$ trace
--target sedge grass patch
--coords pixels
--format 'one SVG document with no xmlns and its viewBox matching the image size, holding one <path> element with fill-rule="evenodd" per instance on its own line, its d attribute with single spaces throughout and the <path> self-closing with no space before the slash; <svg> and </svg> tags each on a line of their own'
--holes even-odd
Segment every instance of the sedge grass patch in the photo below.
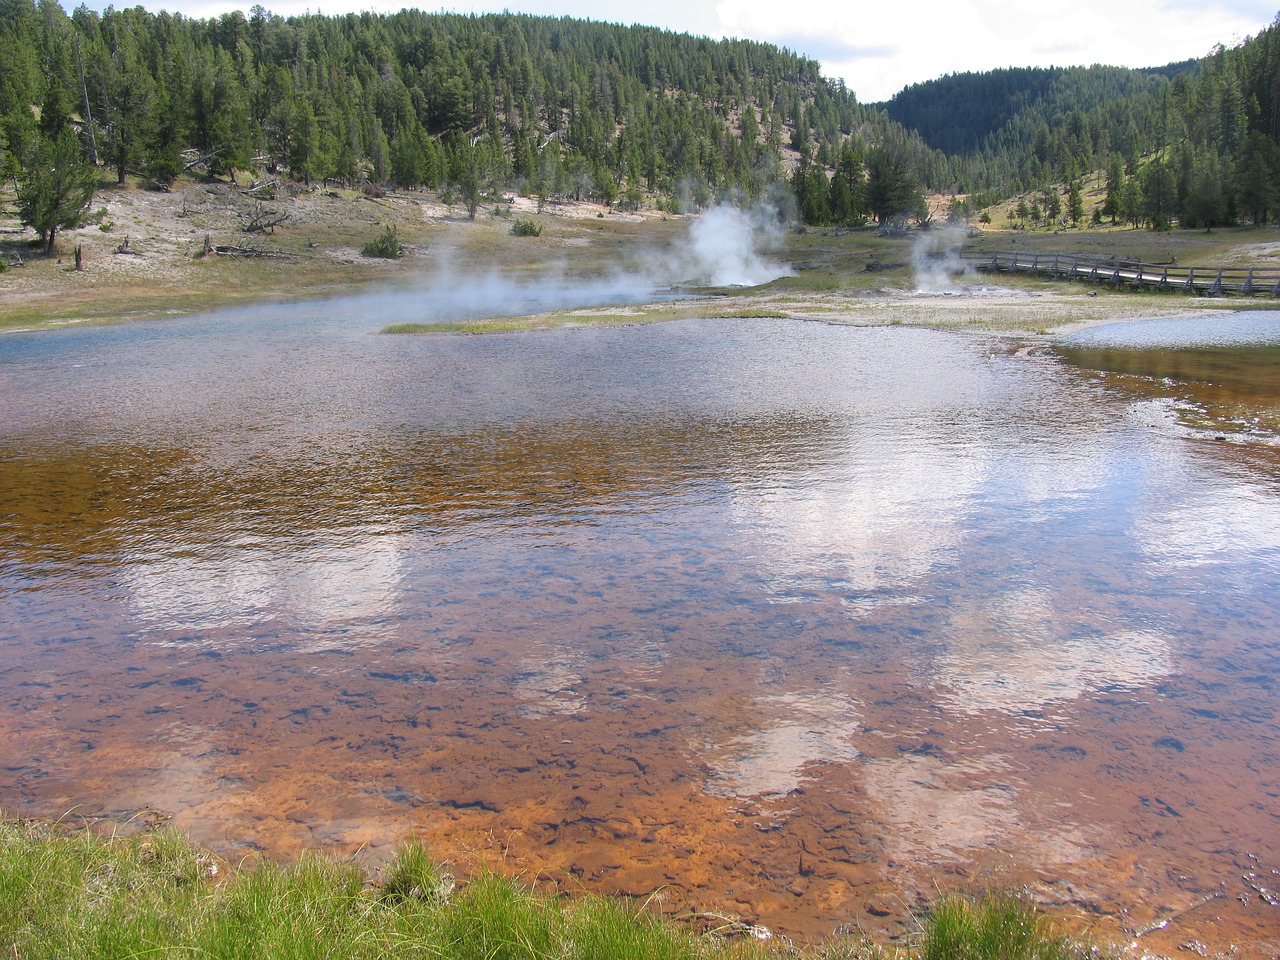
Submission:
<svg viewBox="0 0 1280 960">
<path fill-rule="evenodd" d="M 436 960 L 776 960 L 783 957 L 819 960 L 1078 960 L 1099 954 L 1053 933 L 1030 904 L 1013 897 L 943 898 L 925 920 L 916 946 L 880 945 L 862 938 L 838 937 L 811 948 L 799 948 L 784 939 L 724 938 L 699 934 L 630 901 L 586 895 L 567 898 L 542 895 L 508 877 L 483 872 L 459 890 L 418 841 L 409 840 L 377 879 L 352 864 L 310 852 L 292 866 L 267 863 L 235 870 L 175 832 L 164 830 L 121 836 L 13 820 L 0 822 L 0 954 L 28 960 L 74 957 L 200 957 L 212 960 L 284 960 L 432 958 Z"/>
<path fill-rule="evenodd" d="M 1053 932 L 1031 904 L 1016 896 L 1006 893 L 992 893 L 975 899 L 952 895 L 944 897 L 936 904 L 925 921 L 919 956 L 920 960 L 1083 960 L 1092 954 L 1079 944 Z"/>
</svg>

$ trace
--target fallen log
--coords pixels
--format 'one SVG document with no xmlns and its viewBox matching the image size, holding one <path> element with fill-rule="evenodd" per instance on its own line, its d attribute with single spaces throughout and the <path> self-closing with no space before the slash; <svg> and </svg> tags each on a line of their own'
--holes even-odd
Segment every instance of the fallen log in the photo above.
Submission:
<svg viewBox="0 0 1280 960">
<path fill-rule="evenodd" d="M 293 260 L 298 259 L 296 255 L 280 251 L 270 250 L 248 245 L 222 245 L 212 244 L 210 251 L 207 247 L 207 251 L 220 255 L 250 258 L 263 258 L 287 260 Z"/>
<path fill-rule="evenodd" d="M 184 164 L 184 172 L 207 163 L 219 154 L 225 151 L 228 147 L 222 146 L 202 155 L 197 156 Z"/>
<path fill-rule="evenodd" d="M 274 191 L 279 185 L 279 181 L 277 177 L 272 179 L 256 182 L 252 184 L 248 187 L 240 191 L 241 195 L 256 199 L 255 195 L 260 191 L 270 191 L 271 196 L 268 199 L 274 199 Z"/>
</svg>

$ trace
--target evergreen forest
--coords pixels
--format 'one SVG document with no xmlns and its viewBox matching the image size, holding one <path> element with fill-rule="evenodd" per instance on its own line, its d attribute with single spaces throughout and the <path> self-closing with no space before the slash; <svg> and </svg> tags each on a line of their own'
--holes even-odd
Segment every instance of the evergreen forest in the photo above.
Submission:
<svg viewBox="0 0 1280 960">
<path fill-rule="evenodd" d="M 1106 197 L 1092 219 L 1158 229 L 1270 222 L 1280 196 L 1280 25 L 1198 60 L 1145 71 L 1111 67 L 1010 69 L 951 76 L 909 87 L 881 106 L 862 104 L 842 83 L 822 76 L 817 62 L 787 49 L 745 40 L 713 40 L 644 27 L 514 14 L 478 15 L 423 13 L 276 16 L 261 6 L 207 20 L 137 8 L 65 11 L 56 0 L 0 0 L 0 179 L 12 185 L 18 216 L 52 248 L 57 231 L 82 224 L 98 184 L 134 177 L 149 188 L 165 190 L 181 176 L 286 178 L 304 187 L 335 183 L 372 189 L 438 190 L 475 209 L 503 192 L 589 200 L 621 208 L 697 209 L 726 194 L 782 204 L 804 223 L 846 226 L 930 219 L 924 193 L 952 195 L 952 214 L 962 217 L 1016 195 L 1023 199 L 1010 216 L 1027 224 L 1081 223 L 1080 193 L 1085 177 L 1105 175 Z"/>
</svg>

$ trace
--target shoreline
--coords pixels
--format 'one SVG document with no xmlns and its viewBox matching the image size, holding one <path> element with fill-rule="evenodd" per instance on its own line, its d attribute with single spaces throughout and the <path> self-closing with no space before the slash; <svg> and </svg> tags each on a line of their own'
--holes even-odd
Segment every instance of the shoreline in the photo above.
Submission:
<svg viewBox="0 0 1280 960">
<path fill-rule="evenodd" d="M 376 199 L 352 191 L 300 194 L 273 203 L 288 217 L 276 233 L 247 235 L 242 225 L 245 200 L 231 185 L 193 182 L 168 195 L 127 187 L 100 190 L 102 223 L 64 235 L 56 258 L 22 256 L 31 232 L 2 223 L 0 258 L 23 257 L 25 265 L 0 272 L 0 333 L 188 316 L 263 303 L 293 303 L 355 295 L 442 276 L 481 275 L 600 278 L 634 270 L 642 279 L 655 264 L 672 273 L 687 255 L 690 216 L 621 213 L 587 204 L 549 205 L 540 213 L 531 200 L 515 197 L 470 221 L 426 194 L 398 194 Z M 798 231 L 762 239 L 760 257 L 785 265 L 791 275 L 749 288 L 709 288 L 706 300 L 665 299 L 623 306 L 585 307 L 421 326 L 395 332 L 429 332 L 438 327 L 466 331 L 648 322 L 695 317 L 773 317 L 866 326 L 905 325 L 1027 335 L 1063 335 L 1105 323 L 1267 307 L 1266 301 L 1218 300 L 1028 279 L 988 286 L 977 276 L 955 275 L 956 290 L 916 291 L 911 237 L 877 237 L 873 231 Z M 1125 248 L 1157 241 L 1128 230 L 1028 237 L 993 230 L 970 241 L 977 245 L 1034 244 L 1067 246 L 1108 242 Z M 1263 262 L 1275 259 L 1269 232 L 1243 230 L 1222 257 Z M 362 256 L 361 244 L 394 225 L 407 251 L 399 261 Z M 1192 251 L 1179 260 L 1223 250 L 1221 236 L 1213 243 L 1200 234 L 1175 240 Z M 510 227 L 516 217 L 537 217 L 546 229 L 539 238 L 513 237 Z M 205 236 L 219 246 L 241 246 L 254 255 L 201 254 Z M 68 262 L 77 244 L 83 249 L 85 268 L 78 273 Z"/>
</svg>

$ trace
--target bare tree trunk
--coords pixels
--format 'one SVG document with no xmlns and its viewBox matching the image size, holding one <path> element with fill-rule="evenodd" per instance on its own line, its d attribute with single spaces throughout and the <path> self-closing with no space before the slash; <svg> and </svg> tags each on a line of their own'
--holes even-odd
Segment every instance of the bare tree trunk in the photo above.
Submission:
<svg viewBox="0 0 1280 960">
<path fill-rule="evenodd" d="M 80 45 L 77 40 L 76 47 L 76 56 L 80 82 L 82 90 L 83 117 L 84 121 L 83 127 L 87 134 L 88 146 L 88 160 L 95 168 L 99 163 L 97 151 L 96 140 L 85 78 Z"/>
<path fill-rule="evenodd" d="M 78 272 L 82 271 L 83 267 L 82 254 L 82 245 L 78 243 L 74 250 L 75 270 Z"/>
</svg>

